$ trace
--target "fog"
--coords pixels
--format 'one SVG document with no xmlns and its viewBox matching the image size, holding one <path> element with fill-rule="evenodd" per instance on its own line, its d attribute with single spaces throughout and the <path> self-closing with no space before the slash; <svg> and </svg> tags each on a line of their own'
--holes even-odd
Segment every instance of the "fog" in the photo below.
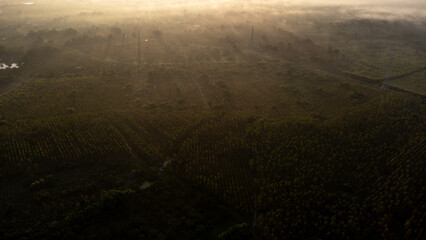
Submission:
<svg viewBox="0 0 426 240">
<path fill-rule="evenodd" d="M 412 21 L 425 21 L 426 15 L 426 4 L 422 1 L 413 0 L 405 1 L 388 0 L 378 1 L 341 1 L 331 0 L 327 1 L 309 0 L 297 1 L 293 0 L 285 1 L 270 0 L 262 1 L 254 0 L 250 1 L 234 0 L 159 0 L 155 1 L 137 0 L 64 0 L 60 1 L 46 0 L 36 0 L 32 1 L 20 0 L 5 0 L 0 3 L 0 18 L 2 27 L 23 22 L 32 24 L 36 26 L 60 18 L 67 18 L 68 23 L 96 22 L 100 23 L 117 22 L 132 18 L 138 18 L 146 20 L 159 17 L 182 16 L 189 13 L 198 14 L 206 14 L 223 17 L 227 13 L 249 13 L 258 15 L 249 17 L 252 22 L 261 21 L 265 14 L 280 15 L 284 17 L 296 16 L 306 18 L 317 16 L 325 16 L 334 17 L 336 21 L 349 18 L 372 18 L 390 20 L 402 19 Z M 242 22 L 244 18 L 239 17 Z"/>
<path fill-rule="evenodd" d="M 156 239 L 267 240 L 290 239 L 425 239 L 425 166 L 426 116 L 426 0 L 103 0 L 102 0 L 0 0 L 0 217 L 0 239 Z"/>
</svg>

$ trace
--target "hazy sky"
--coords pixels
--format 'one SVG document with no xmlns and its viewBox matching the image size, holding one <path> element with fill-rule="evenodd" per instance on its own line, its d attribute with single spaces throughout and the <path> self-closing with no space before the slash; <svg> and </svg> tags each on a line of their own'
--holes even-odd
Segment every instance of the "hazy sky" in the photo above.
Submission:
<svg viewBox="0 0 426 240">
<path fill-rule="evenodd" d="M 311 3 L 323 3 L 344 4 L 414 4 L 425 4 L 425 0 L 290 0 L 291 2 L 298 3 L 304 3 L 302 2 Z"/>
<path fill-rule="evenodd" d="M 365 3 L 374 4 L 393 4 L 398 3 L 402 4 L 413 3 L 423 3 L 426 1 L 424 0 L 271 0 L 274 1 L 282 2 L 297 3 L 321 3 L 344 4 L 367 4 Z M 114 1 L 121 2 L 125 1 L 134 2 L 149 2 L 149 0 L 90 0 L 93 2 L 110 2 Z M 168 2 L 166 1 L 175 2 L 183 2 L 186 0 L 157 0 L 155 1 L 162 2 Z M 216 0 L 189 0 L 187 1 L 196 2 L 213 2 Z M 251 0 L 219 0 L 217 1 L 222 2 L 245 1 L 251 2 L 249 1 Z M 77 2 L 82 0 L 75 0 Z M 271 1 L 269 0 L 263 0 L 266 1 Z M 257 1 L 259 0 L 255 0 L 253 1 Z"/>
<path fill-rule="evenodd" d="M 367 4 L 380 5 L 387 5 L 402 4 L 406 5 L 415 4 L 419 4 L 426 5 L 426 0 L 216 0 L 218 1 L 212 0 L 186 0 L 186 1 L 193 2 L 236 2 L 240 1 L 247 2 L 269 2 L 267 1 L 284 3 L 301 4 L 307 4 L 311 3 L 316 4 L 351 5 Z M 91 0 L 92 2 L 113 1 L 121 2 L 125 1 L 132 2 L 149 2 L 149 0 Z M 183 0 L 157 0 L 153 2 L 186 2 Z M 81 1 L 77 0 L 75 1 Z"/>
<path fill-rule="evenodd" d="M 347 5 L 370 4 L 378 5 L 401 4 L 405 5 L 410 4 L 419 4 L 426 5 L 426 0 L 50 0 L 53 2 L 74 2 L 78 3 L 85 2 L 100 3 L 104 2 L 106 3 L 119 2 L 117 3 L 130 2 L 151 3 L 160 2 L 164 3 L 171 2 L 177 3 L 190 2 L 194 3 L 233 2 L 247 2 L 245 3 L 254 2 L 277 2 L 282 3 L 303 4 L 307 4 L 311 3 L 316 4 L 328 4 Z M 42 1 L 44 2 L 48 0 L 18 0 L 15 2 L 35 2 Z M 0 4 L 1 2 L 4 0 L 0 0 Z"/>
</svg>

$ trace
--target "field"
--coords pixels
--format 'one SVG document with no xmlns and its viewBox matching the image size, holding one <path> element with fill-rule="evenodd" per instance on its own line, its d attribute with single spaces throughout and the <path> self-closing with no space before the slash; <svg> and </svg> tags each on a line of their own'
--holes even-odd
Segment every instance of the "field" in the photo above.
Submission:
<svg viewBox="0 0 426 240">
<path fill-rule="evenodd" d="M 143 10 L 131 1 L 119 11 L 107 3 L 100 9 L 84 2 L 72 3 L 66 11 L 44 1 L 23 6 L 7 0 L 0 7 L 0 56 L 0 62 L 9 65 L 16 63 L 20 68 L 0 68 L 0 239 L 395 239 L 424 239 L 425 229 L 425 116 L 425 22 L 354 17 L 359 12 L 348 9 L 347 15 L 335 15 L 342 7 L 301 7 L 277 3 L 254 3 L 228 2 L 213 10 L 207 10 L 198 5 L 174 3 L 175 11 L 166 11 L 158 1 Z"/>
<path fill-rule="evenodd" d="M 426 93 L 426 71 L 421 71 L 423 72 L 416 73 L 404 78 L 392 80 L 388 83 L 389 85 L 397 87 L 403 89 L 405 89 L 424 96 Z"/>
</svg>

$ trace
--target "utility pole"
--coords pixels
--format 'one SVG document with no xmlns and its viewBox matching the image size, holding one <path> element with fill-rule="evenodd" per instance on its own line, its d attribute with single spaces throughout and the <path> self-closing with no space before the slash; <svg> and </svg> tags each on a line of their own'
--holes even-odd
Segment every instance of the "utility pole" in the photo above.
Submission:
<svg viewBox="0 0 426 240">
<path fill-rule="evenodd" d="M 141 61 L 141 45 L 140 36 L 141 38 L 140 30 L 140 26 L 138 26 L 138 67 L 140 67 Z"/>
<path fill-rule="evenodd" d="M 383 82 L 382 83 L 381 90 L 386 89 L 386 85 L 387 81 L 388 81 L 392 66 L 393 62 L 393 57 L 395 56 L 392 56 L 390 60 L 386 74 Z"/>
<path fill-rule="evenodd" d="M 146 39 L 144 40 L 145 42 L 145 62 L 149 63 L 148 62 L 149 59 L 147 58 L 149 57 L 148 50 L 148 41 L 150 40 Z"/>
<path fill-rule="evenodd" d="M 252 26 L 251 37 L 250 48 L 252 49 L 253 48 L 254 40 L 254 26 Z"/>
<path fill-rule="evenodd" d="M 138 41 L 137 45 L 138 43 L 137 49 L 138 47 L 138 61 L 137 59 L 138 63 L 137 67 L 139 70 L 141 63 L 141 42 L 140 37 L 141 39 L 141 32 L 140 19 L 138 16 L 137 20 L 137 24 L 138 36 L 137 35 L 138 39 Z"/>
</svg>

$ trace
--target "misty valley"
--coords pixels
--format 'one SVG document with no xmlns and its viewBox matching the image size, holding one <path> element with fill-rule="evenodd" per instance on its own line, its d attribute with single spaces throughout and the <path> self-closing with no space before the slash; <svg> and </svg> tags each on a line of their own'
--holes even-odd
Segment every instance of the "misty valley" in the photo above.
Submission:
<svg viewBox="0 0 426 240">
<path fill-rule="evenodd" d="M 36 0 L 32 1 L 2 0 L 0 4 L 0 239 L 333 239 L 426 239 L 426 108 L 426 5 L 420 1 L 388 1 L 351 3 L 347 1 L 321 1 L 159 0 L 155 1 L 121 0 Z"/>
</svg>

